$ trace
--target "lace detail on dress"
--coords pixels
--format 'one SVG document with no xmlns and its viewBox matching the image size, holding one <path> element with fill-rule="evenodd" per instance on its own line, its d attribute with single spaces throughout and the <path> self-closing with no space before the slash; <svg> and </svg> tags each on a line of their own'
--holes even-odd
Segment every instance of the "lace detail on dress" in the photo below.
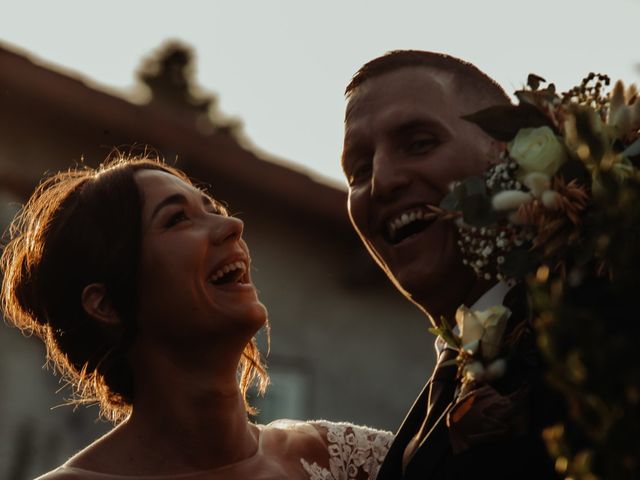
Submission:
<svg viewBox="0 0 640 480">
<path fill-rule="evenodd" d="M 393 434 L 389 432 L 376 430 L 365 427 L 356 426 L 348 423 L 310 422 L 319 432 L 326 441 L 329 457 L 328 462 L 329 468 L 324 468 L 315 462 L 311 464 L 304 459 L 301 459 L 302 466 L 310 476 L 310 480 L 374 480 L 393 440 Z"/>
</svg>

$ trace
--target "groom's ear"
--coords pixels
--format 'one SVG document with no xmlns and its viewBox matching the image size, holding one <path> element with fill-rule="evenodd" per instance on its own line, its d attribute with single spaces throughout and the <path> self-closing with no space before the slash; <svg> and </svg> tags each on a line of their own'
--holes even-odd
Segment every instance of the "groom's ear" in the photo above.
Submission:
<svg viewBox="0 0 640 480">
<path fill-rule="evenodd" d="M 81 297 L 81 302 L 84 310 L 88 315 L 99 323 L 104 326 L 117 326 L 121 324 L 121 320 L 118 315 L 108 295 L 107 290 L 105 285 L 101 283 L 93 283 L 88 285 L 83 289 Z"/>
</svg>

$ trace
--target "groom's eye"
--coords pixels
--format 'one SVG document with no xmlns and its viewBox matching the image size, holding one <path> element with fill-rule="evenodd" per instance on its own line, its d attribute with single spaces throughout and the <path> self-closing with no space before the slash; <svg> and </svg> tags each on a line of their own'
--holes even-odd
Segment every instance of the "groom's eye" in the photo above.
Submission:
<svg viewBox="0 0 640 480">
<path fill-rule="evenodd" d="M 367 179 L 371 176 L 372 168 L 371 162 L 363 160 L 357 164 L 352 168 L 350 172 L 347 176 L 348 184 L 353 185 Z"/>
<path fill-rule="evenodd" d="M 407 138 L 405 144 L 405 150 L 410 154 L 421 154 L 426 153 L 434 148 L 438 145 L 438 141 L 436 137 L 432 135 L 422 134 L 417 135 L 412 135 Z"/>
</svg>

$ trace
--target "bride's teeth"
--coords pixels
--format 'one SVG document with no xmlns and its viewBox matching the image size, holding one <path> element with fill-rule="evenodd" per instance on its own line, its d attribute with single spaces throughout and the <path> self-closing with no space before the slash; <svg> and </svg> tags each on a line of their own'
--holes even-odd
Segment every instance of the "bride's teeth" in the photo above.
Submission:
<svg viewBox="0 0 640 480">
<path fill-rule="evenodd" d="M 225 265 L 216 271 L 210 278 L 210 282 L 215 282 L 224 275 L 234 270 L 242 270 L 243 274 L 246 269 L 245 263 L 241 261 L 238 261 Z"/>
</svg>

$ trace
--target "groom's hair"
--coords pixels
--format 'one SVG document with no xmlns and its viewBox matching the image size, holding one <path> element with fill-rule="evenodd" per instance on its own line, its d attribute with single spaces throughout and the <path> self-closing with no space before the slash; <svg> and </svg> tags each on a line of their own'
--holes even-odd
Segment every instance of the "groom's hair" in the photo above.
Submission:
<svg viewBox="0 0 640 480">
<path fill-rule="evenodd" d="M 452 74 L 455 82 L 454 87 L 476 99 L 484 105 L 489 105 L 510 103 L 510 99 L 500 85 L 472 64 L 452 56 L 434 52 L 414 50 L 395 50 L 387 53 L 368 62 L 357 71 L 346 88 L 345 93 L 347 98 L 351 97 L 364 82 L 378 76 L 405 68 L 418 67 L 424 67 L 450 73 Z"/>
</svg>

